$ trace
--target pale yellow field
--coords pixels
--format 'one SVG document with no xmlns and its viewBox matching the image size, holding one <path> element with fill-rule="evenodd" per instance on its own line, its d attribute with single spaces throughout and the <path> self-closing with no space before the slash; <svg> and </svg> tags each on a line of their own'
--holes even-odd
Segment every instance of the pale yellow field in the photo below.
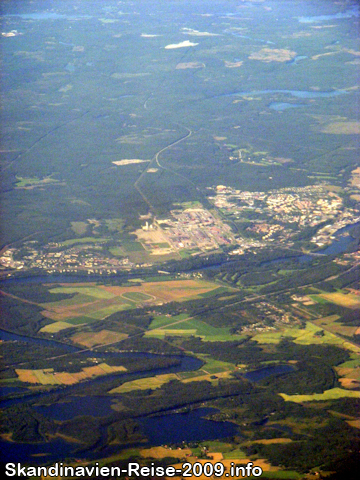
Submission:
<svg viewBox="0 0 360 480">
<path fill-rule="evenodd" d="M 140 451 L 140 455 L 145 458 L 150 458 L 161 459 L 167 457 L 171 457 L 179 459 L 185 458 L 187 456 L 191 455 L 192 451 L 188 448 L 178 449 L 174 450 L 160 446 L 154 447 L 147 449 L 143 449 Z"/>
<path fill-rule="evenodd" d="M 162 328 L 164 329 L 156 329 L 150 330 L 145 333 L 145 336 L 159 337 L 172 336 L 177 336 L 179 335 L 184 336 L 188 335 L 186 336 L 196 335 L 196 329 L 168 329 Z"/>
<path fill-rule="evenodd" d="M 176 374 L 162 374 L 164 375 L 159 375 L 152 377 L 144 378 L 127 382 L 120 386 L 110 391 L 109 393 L 123 393 L 135 390 L 140 390 L 153 389 L 160 388 L 162 385 L 178 378 Z"/>
<path fill-rule="evenodd" d="M 360 387 L 360 383 L 358 380 L 351 378 L 340 378 L 339 381 L 342 387 L 346 388 L 347 389 L 357 389 Z"/>
<path fill-rule="evenodd" d="M 46 369 L 33 370 L 23 369 L 15 369 L 20 381 L 28 383 L 47 385 L 69 385 L 77 383 L 88 378 L 126 370 L 126 368 L 122 366 L 117 366 L 113 367 L 103 363 L 101 364 L 89 367 L 85 367 L 82 371 L 74 373 L 64 372 L 54 372 L 52 368 Z"/>
<path fill-rule="evenodd" d="M 351 337 L 356 333 L 357 327 L 355 327 L 344 325 L 340 322 L 336 322 L 340 318 L 337 314 L 329 316 L 314 320 L 311 322 L 320 327 L 324 327 L 326 330 L 330 330 L 333 334 L 339 333 Z"/>
<path fill-rule="evenodd" d="M 55 322 L 47 325 L 41 329 L 41 332 L 50 333 L 56 333 L 67 328 L 69 328 L 73 327 L 73 325 L 64 321 L 57 321 Z"/>
<path fill-rule="evenodd" d="M 208 455 L 213 457 L 213 459 L 208 458 L 204 459 L 200 459 L 192 457 L 187 458 L 187 462 L 191 463 L 193 464 L 197 462 L 202 464 L 210 462 L 210 463 L 214 464 L 220 461 L 225 467 L 226 471 L 222 477 L 218 476 L 215 478 L 224 479 L 228 479 L 231 466 L 235 464 L 245 464 L 252 461 L 248 458 L 234 459 L 224 459 L 222 453 L 218 452 L 213 452 Z M 259 467 L 264 471 L 278 471 L 279 468 L 273 466 L 265 459 L 257 459 L 253 461 L 253 466 Z M 210 477 L 203 475 L 195 477 L 201 480 L 208 480 Z M 182 469 L 182 463 L 172 465 L 177 469 Z M 181 477 L 171 477 L 171 478 L 179 480 Z M 245 478 L 242 476 L 237 477 L 230 477 L 233 478 Z M 170 477 L 165 477 L 165 478 L 170 480 Z"/>
<path fill-rule="evenodd" d="M 78 344 L 83 345 L 90 348 L 96 345 L 103 345 L 111 343 L 120 341 L 128 337 L 128 335 L 104 329 L 98 332 L 84 332 L 78 333 L 72 336 L 71 339 L 74 343 Z"/>
<path fill-rule="evenodd" d="M 324 391 L 322 394 L 296 395 L 289 395 L 281 393 L 279 395 L 283 397 L 285 401 L 292 401 L 296 403 L 299 403 L 311 401 L 321 401 L 337 399 L 347 397 L 360 398 L 360 391 L 355 391 L 347 390 L 339 388 L 335 388 Z"/>
<path fill-rule="evenodd" d="M 356 428 L 360 429 L 360 419 L 356 419 L 358 420 L 353 420 L 347 421 L 348 424 L 353 427 Z"/>
<path fill-rule="evenodd" d="M 334 292 L 336 293 L 325 293 L 318 295 L 321 297 L 332 303 L 334 303 L 341 306 L 349 308 L 360 308 L 360 297 L 349 293 L 347 294 L 339 292 Z"/>
<path fill-rule="evenodd" d="M 270 444 L 280 444 L 291 443 L 293 440 L 289 438 L 285 438 L 281 437 L 282 438 L 264 439 L 262 439 L 249 442 L 246 444 L 250 444 L 249 445 L 254 443 L 265 444 L 265 445 Z"/>
</svg>

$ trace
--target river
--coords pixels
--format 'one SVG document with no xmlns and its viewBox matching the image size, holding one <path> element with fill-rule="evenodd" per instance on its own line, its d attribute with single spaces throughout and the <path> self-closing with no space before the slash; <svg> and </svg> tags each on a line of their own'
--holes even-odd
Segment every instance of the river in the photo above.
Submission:
<svg viewBox="0 0 360 480">
<path fill-rule="evenodd" d="M 210 411 L 205 409 L 196 409 L 184 414 L 174 413 L 152 417 L 137 419 L 148 440 L 147 446 L 185 441 L 217 439 L 237 434 L 237 426 L 228 422 L 213 422 L 204 418 Z M 3 461 L 12 462 L 32 462 L 36 460 L 42 463 L 68 458 L 74 454 L 75 445 L 58 438 L 52 441 L 34 444 L 26 444 L 2 441 L 0 443 Z M 78 385 L 66 387 L 69 396 L 66 403 L 58 403 L 47 406 L 36 407 L 39 412 L 54 419 L 63 421 L 72 418 L 77 415 L 82 414 L 104 417 L 112 413 L 112 397 L 106 396 L 71 397 Z M 111 277 L 94 276 L 52 275 L 6 279 L 3 283 L 40 283 L 88 281 L 111 279 Z M 354 240 L 348 233 L 356 225 L 348 225 L 337 232 L 334 241 L 320 252 L 325 255 L 332 255 L 345 252 Z M 183 356 L 170 356 L 181 359 L 180 365 L 172 367 L 143 372 L 142 376 L 150 376 L 162 373 L 196 370 L 201 367 L 201 361 L 193 357 Z M 39 345 L 54 345 L 61 346 L 65 353 L 77 352 L 78 348 L 45 339 L 33 338 L 0 331 L 0 340 L 15 340 L 29 342 Z M 244 374 L 247 379 L 256 382 L 270 375 L 284 374 L 294 370 L 290 365 L 278 365 L 264 368 Z M 76 457 L 91 458 L 110 455 L 122 448 L 118 446 L 107 446 L 100 452 L 76 452 Z M 42 399 L 50 394 L 42 393 L 19 399 L 9 399 L 0 403 L 3 408 L 32 399 Z M 315 258 L 310 255 L 299 255 L 297 258 L 300 263 L 307 262 Z M 128 356 L 154 356 L 154 354 L 140 353 L 130 353 L 116 354 Z M 109 376 L 97 378 L 91 382 L 105 381 Z M 275 259 L 277 263 L 287 259 Z M 221 268 L 220 264 L 209 268 Z M 98 355 L 94 350 L 91 355 Z"/>
<path fill-rule="evenodd" d="M 148 446 L 195 441 L 220 439 L 239 434 L 239 429 L 235 424 L 228 422 L 217 422 L 209 420 L 203 417 L 217 411 L 215 409 L 199 408 L 185 413 L 171 412 L 160 415 L 148 417 L 140 417 L 136 419 L 143 433 L 147 438 L 147 442 L 132 446 Z M 45 463 L 74 457 L 92 459 L 109 456 L 119 451 L 121 447 L 115 445 L 109 446 L 106 442 L 107 435 L 105 428 L 101 442 L 101 452 L 96 451 L 79 450 L 79 445 L 56 438 L 50 442 L 30 443 L 21 443 L 0 441 L 3 462 L 34 462 Z M 98 417 L 105 417 L 113 413 L 112 406 L 116 398 L 108 395 L 80 396 L 71 395 L 78 386 L 65 387 L 68 394 L 66 401 L 34 407 L 38 413 L 58 421 L 65 421 L 80 415 L 88 415 Z M 199 368 L 202 363 L 198 358 L 183 356 L 179 366 L 157 369 L 145 372 L 143 376 L 150 376 L 161 373 L 195 370 Z M 255 382 L 270 375 L 287 373 L 294 368 L 288 365 L 279 365 L 264 368 L 246 373 L 245 377 Z M 38 345 L 42 343 L 59 345 L 58 342 L 15 335 L 0 331 L 1 338 L 6 339 L 34 342 Z M 41 393 L 20 399 L 6 400 L 1 403 L 2 408 L 35 399 L 42 400 L 52 393 Z M 122 356 L 156 356 L 153 354 L 123 353 Z M 66 350 L 77 351 L 76 347 L 59 344 Z M 110 378 L 106 376 L 95 379 L 89 382 L 98 382 Z M 129 379 L 137 374 L 128 375 Z M 96 356 L 96 351 L 91 353 Z"/>
</svg>

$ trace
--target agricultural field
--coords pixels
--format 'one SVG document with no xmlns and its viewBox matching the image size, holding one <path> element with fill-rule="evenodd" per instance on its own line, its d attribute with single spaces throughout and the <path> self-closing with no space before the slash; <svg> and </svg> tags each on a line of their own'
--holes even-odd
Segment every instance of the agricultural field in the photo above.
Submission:
<svg viewBox="0 0 360 480">
<path fill-rule="evenodd" d="M 53 184 L 57 184 L 60 182 L 57 180 L 52 178 L 52 176 L 51 175 L 41 179 L 37 177 L 26 177 L 16 176 L 17 181 L 16 183 L 16 187 L 14 188 L 21 189 L 33 189 L 37 187 L 42 187 Z"/>
<path fill-rule="evenodd" d="M 64 241 L 59 244 L 60 247 L 67 247 L 72 246 L 76 244 L 99 243 L 106 242 L 108 238 L 90 237 L 83 237 L 81 238 L 77 238 L 69 239 Z"/>
<path fill-rule="evenodd" d="M 360 386 L 360 360 L 357 354 L 352 354 L 352 359 L 337 366 L 335 369 L 339 377 L 339 381 L 342 387 L 349 389 L 358 389 Z"/>
<path fill-rule="evenodd" d="M 203 355 L 202 359 L 206 362 L 202 368 L 196 371 L 188 372 L 183 372 L 158 375 L 152 377 L 148 377 L 127 382 L 109 392 L 113 394 L 125 393 L 136 390 L 154 390 L 169 382 L 176 380 L 186 383 L 197 381 L 207 381 L 214 385 L 218 385 L 219 379 L 230 378 L 232 373 L 235 369 L 235 365 L 225 362 L 217 361 Z"/>
<path fill-rule="evenodd" d="M 192 335 L 200 337 L 205 341 L 227 341 L 242 338 L 241 336 L 235 336 L 230 334 L 230 329 L 225 327 L 214 327 L 200 320 L 184 315 L 178 315 L 173 317 L 161 316 L 156 316 L 151 323 L 149 329 L 146 333 L 146 336 L 161 338 L 169 336 L 192 336 Z"/>
<path fill-rule="evenodd" d="M 279 395 L 286 401 L 291 401 L 297 403 L 307 402 L 314 401 L 321 401 L 334 400 L 346 397 L 353 398 L 360 398 L 360 391 L 355 391 L 347 390 L 339 388 L 335 388 L 324 391 L 322 394 L 296 395 L 289 395 L 282 393 Z"/>
<path fill-rule="evenodd" d="M 127 382 L 118 387 L 117 387 L 108 393 L 113 394 L 125 393 L 136 390 L 154 390 L 169 382 L 173 380 L 177 380 L 178 378 L 176 374 L 166 374 L 162 375 L 158 375 L 148 378 L 144 378 Z"/>
<path fill-rule="evenodd" d="M 356 332 L 359 327 L 355 326 L 350 326 L 344 325 L 338 321 L 341 318 L 337 315 L 331 315 L 329 316 L 320 318 L 312 321 L 312 323 L 327 330 L 328 331 L 335 334 L 340 334 L 344 335 L 348 337 L 352 337 Z"/>
<path fill-rule="evenodd" d="M 108 330 L 104 329 L 99 332 L 80 332 L 72 336 L 71 338 L 74 343 L 79 344 L 83 346 L 88 348 L 92 348 L 97 345 L 105 345 L 110 343 L 119 342 L 125 339 L 128 335 Z"/>
<path fill-rule="evenodd" d="M 46 385 L 72 385 L 84 380 L 87 380 L 99 376 L 106 375 L 120 371 L 125 372 L 126 368 L 122 366 L 110 366 L 105 363 L 83 368 L 80 372 L 73 373 L 65 372 L 54 372 L 53 368 L 30 370 L 32 369 L 17 369 L 15 370 L 20 381 L 26 383 Z"/>
<path fill-rule="evenodd" d="M 287 337 L 293 339 L 294 343 L 305 345 L 318 344 L 322 344 L 343 345 L 346 341 L 330 333 L 322 330 L 319 326 L 315 325 L 311 322 L 307 322 L 305 328 L 296 327 L 290 327 L 276 331 L 271 331 L 254 335 L 252 338 L 260 344 L 273 343 L 279 343 L 282 339 Z"/>
<path fill-rule="evenodd" d="M 202 463 L 209 462 L 211 463 L 222 462 L 229 472 L 232 462 L 240 464 L 246 463 L 251 460 L 247 458 L 246 454 L 239 449 L 234 449 L 233 445 L 220 441 L 214 440 L 200 443 L 197 447 L 191 448 L 178 448 L 174 450 L 168 447 L 163 446 L 140 449 L 139 453 L 141 458 L 150 458 L 159 460 L 170 457 L 181 460 L 185 458 L 187 462 L 193 463 L 197 462 Z M 290 474 L 286 477 L 281 475 L 282 472 L 275 467 L 271 466 L 265 459 L 258 459 L 254 464 L 260 467 L 273 478 L 278 478 L 297 479 L 300 477 L 294 472 L 285 472 Z M 205 451 L 207 457 L 202 459 L 198 457 Z M 174 466 L 176 468 L 182 468 L 177 462 Z M 204 476 L 200 476 L 196 478 L 204 479 L 209 478 Z M 181 477 L 173 477 L 178 480 Z M 226 478 L 226 474 L 225 476 L 217 478 Z"/>
<path fill-rule="evenodd" d="M 53 322 L 43 327 L 40 332 L 47 333 L 54 333 L 73 326 L 90 324 L 96 321 L 102 320 L 117 312 L 147 305 L 159 305 L 173 301 L 184 301 L 199 298 L 205 294 L 210 296 L 216 294 L 219 288 L 216 283 L 195 279 L 177 280 L 150 282 L 143 282 L 139 285 L 129 286 L 113 286 L 99 285 L 94 283 L 88 284 L 61 284 L 57 286 L 51 286 L 50 293 L 57 294 L 72 294 L 72 297 L 54 302 L 49 302 L 40 304 L 43 309 L 42 315 Z M 226 337 L 229 333 L 226 329 L 218 329 L 208 326 L 204 323 L 193 320 L 194 324 L 190 323 L 183 327 L 183 334 L 190 334 L 189 330 L 194 330 L 190 333 L 207 336 L 217 335 Z M 166 333 L 166 329 L 155 330 L 160 326 L 155 323 L 149 335 L 163 337 Z M 168 324 L 174 321 L 167 319 Z M 176 330 L 176 334 L 181 333 Z M 179 329 L 178 325 L 175 330 Z"/>
<path fill-rule="evenodd" d="M 356 309 L 360 308 L 360 297 L 357 295 L 343 291 L 340 291 L 332 293 L 322 293 L 311 297 L 316 301 L 319 299 L 323 299 L 327 302 L 333 303 L 347 308 Z"/>
</svg>

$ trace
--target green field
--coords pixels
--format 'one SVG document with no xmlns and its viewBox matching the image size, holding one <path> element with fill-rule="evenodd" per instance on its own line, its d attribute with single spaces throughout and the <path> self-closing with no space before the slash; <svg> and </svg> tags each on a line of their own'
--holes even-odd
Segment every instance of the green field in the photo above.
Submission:
<svg viewBox="0 0 360 480">
<path fill-rule="evenodd" d="M 110 247 L 109 250 L 112 255 L 117 256 L 124 256 L 124 250 L 120 247 Z"/>
<path fill-rule="evenodd" d="M 133 304 L 123 302 L 119 302 L 119 303 L 111 305 L 89 313 L 88 316 L 92 317 L 92 318 L 97 320 L 101 320 L 115 313 L 120 311 L 129 309 L 129 306 L 134 307 L 136 306 Z"/>
<path fill-rule="evenodd" d="M 292 338 L 295 343 L 306 345 L 315 344 L 324 344 L 343 345 L 345 341 L 328 332 L 324 331 L 322 337 L 315 334 L 323 329 L 320 327 L 315 325 L 307 321 L 305 328 L 293 327 L 286 328 L 280 331 L 272 331 L 254 335 L 252 338 L 259 343 L 279 343 L 284 338 Z"/>
<path fill-rule="evenodd" d="M 70 323 L 63 321 L 58 321 L 47 325 L 41 329 L 41 332 L 48 333 L 52 333 L 50 334 L 56 333 L 62 330 L 73 327 L 74 325 L 71 323 Z"/>
<path fill-rule="evenodd" d="M 123 241 L 122 240 L 121 245 L 127 253 L 128 252 L 142 252 L 145 250 L 141 243 L 136 241 Z"/>
<path fill-rule="evenodd" d="M 297 403 L 307 402 L 314 401 L 320 401 L 335 400 L 346 397 L 351 398 L 360 398 L 360 391 L 355 391 L 338 388 L 333 388 L 326 391 L 320 394 L 296 395 L 289 395 L 282 393 L 278 394 L 286 401 L 291 401 Z"/>
<path fill-rule="evenodd" d="M 243 451 L 239 449 L 236 449 L 234 450 L 226 452 L 223 452 L 223 458 L 225 459 L 229 459 L 234 460 L 247 458 L 247 456 Z"/>
<path fill-rule="evenodd" d="M 82 238 L 77 238 L 71 239 L 64 241 L 59 244 L 61 247 L 65 247 L 70 246 L 77 244 L 97 243 L 102 243 L 107 241 L 108 239 L 107 238 L 93 237 L 84 237 Z"/>
<path fill-rule="evenodd" d="M 228 287 L 219 287 L 214 290 L 210 292 L 207 292 L 201 295 L 201 297 L 206 298 L 211 296 L 218 295 L 224 293 L 229 293 L 229 290 L 234 290 L 235 292 L 235 289 L 231 289 Z"/>
<path fill-rule="evenodd" d="M 85 295 L 88 297 L 92 297 L 93 302 L 95 297 L 95 299 L 107 299 L 114 298 L 116 295 L 99 287 L 95 286 L 73 286 L 69 287 L 57 287 L 50 290 L 51 293 L 63 293 L 68 294 L 75 293 Z M 79 298 L 75 297 L 78 301 L 75 303 L 84 303 L 82 297 Z M 69 300 L 63 300 L 65 301 L 55 302 L 58 304 L 61 302 L 66 302 Z M 75 299 L 71 299 L 72 301 Z"/>
<path fill-rule="evenodd" d="M 65 292 L 62 290 L 57 292 L 51 291 L 53 293 L 74 293 L 75 295 L 71 298 L 60 300 L 56 302 L 52 302 L 42 303 L 41 305 L 45 308 L 49 309 L 53 308 L 64 307 L 75 305 L 90 303 L 94 302 L 96 299 L 94 295 L 90 295 L 82 293 L 78 293 L 74 291 L 72 292 Z"/>
<path fill-rule="evenodd" d="M 216 328 L 200 320 L 192 318 L 187 319 L 187 314 L 181 314 L 173 317 L 163 316 L 157 316 L 151 323 L 149 329 L 145 334 L 148 336 L 163 338 L 165 336 L 186 336 L 193 335 L 202 337 L 204 341 L 225 341 L 232 340 L 235 338 L 241 338 L 238 336 L 234 336 L 229 333 L 229 328 L 223 327 Z"/>
<path fill-rule="evenodd" d="M 58 183 L 58 181 L 50 177 L 52 176 L 43 177 L 45 178 L 41 179 L 37 177 L 23 177 L 16 175 L 17 182 L 16 183 L 16 187 L 18 188 L 22 188 L 38 186 L 43 186 L 49 184 Z"/>
<path fill-rule="evenodd" d="M 78 316 L 80 317 L 68 318 L 66 319 L 66 323 L 73 325 L 73 326 L 85 324 L 90 324 L 95 322 L 96 320 L 95 318 L 88 316 Z"/>
</svg>

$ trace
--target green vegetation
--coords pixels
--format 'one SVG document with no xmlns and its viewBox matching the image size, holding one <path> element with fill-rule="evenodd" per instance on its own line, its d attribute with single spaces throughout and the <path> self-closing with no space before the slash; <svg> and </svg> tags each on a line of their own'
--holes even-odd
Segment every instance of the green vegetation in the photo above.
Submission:
<svg viewBox="0 0 360 480">
<path fill-rule="evenodd" d="M 46 444 L 31 461 L 45 462 L 53 439 L 73 442 L 66 464 L 84 455 L 94 460 L 113 446 L 117 454 L 100 462 L 125 466 L 130 459 L 143 465 L 176 463 L 196 454 L 204 461 L 217 452 L 224 462 L 259 461 L 265 466 L 262 478 L 295 479 L 316 476 L 330 480 L 353 479 L 358 469 L 359 435 L 359 268 L 356 264 L 360 230 L 357 225 L 325 255 L 315 255 L 336 232 L 331 229 L 359 216 L 358 133 L 358 40 L 356 3 L 314 0 L 291 2 L 231 2 L 203 0 L 188 2 L 121 2 L 121 12 L 115 2 L 76 2 L 76 13 L 61 1 L 51 2 L 51 11 L 40 11 L 36 2 L 24 1 L 24 15 L 15 10 L 17 2 L 4 2 L 2 45 L 4 75 L 2 169 L 1 320 L 5 340 L 0 343 L 2 384 L 5 400 L 15 399 L 18 404 L 3 403 L 2 440 L 20 443 Z M 232 438 L 172 446 L 156 457 L 143 456 L 146 446 L 140 417 L 194 409 L 200 406 L 213 407 L 206 416 L 213 421 L 231 421 L 240 428 Z M 171 242 L 154 228 L 175 229 L 172 212 L 202 206 L 229 225 L 234 241 L 201 248 L 180 229 Z M 74 399 L 109 403 L 108 410 L 99 408 L 102 416 L 78 414 L 54 420 L 40 412 L 39 406 L 63 404 Z M 205 227 L 215 239 L 226 231 L 200 220 L 194 231 L 200 243 Z M 182 39 L 194 42 L 185 48 L 165 48 Z M 259 370 L 265 375 L 254 382 L 245 373 Z M 146 231 L 149 222 L 149 242 L 134 233 Z M 226 190 L 238 192 L 230 207 Z M 297 187 L 308 187 L 308 194 L 297 195 Z M 275 369 L 280 365 L 293 367 L 285 373 Z M 6 331 L 29 338 L 8 337 Z M 159 256 L 159 249 L 175 250 Z M 8 280 L 8 275 L 27 280 Z"/>
<path fill-rule="evenodd" d="M 284 399 L 286 401 L 290 401 L 298 403 L 313 401 L 319 401 L 334 400 L 345 397 L 352 398 L 360 398 L 360 391 L 351 391 L 343 389 L 337 388 L 332 388 L 334 389 L 327 390 L 320 394 L 302 395 L 287 395 L 282 393 L 280 394 Z"/>
<path fill-rule="evenodd" d="M 105 242 L 108 240 L 106 238 L 92 237 L 83 237 L 79 238 L 76 238 L 70 239 L 60 242 L 59 246 L 62 247 L 66 247 L 78 244 L 96 243 L 100 243 Z"/>
</svg>

